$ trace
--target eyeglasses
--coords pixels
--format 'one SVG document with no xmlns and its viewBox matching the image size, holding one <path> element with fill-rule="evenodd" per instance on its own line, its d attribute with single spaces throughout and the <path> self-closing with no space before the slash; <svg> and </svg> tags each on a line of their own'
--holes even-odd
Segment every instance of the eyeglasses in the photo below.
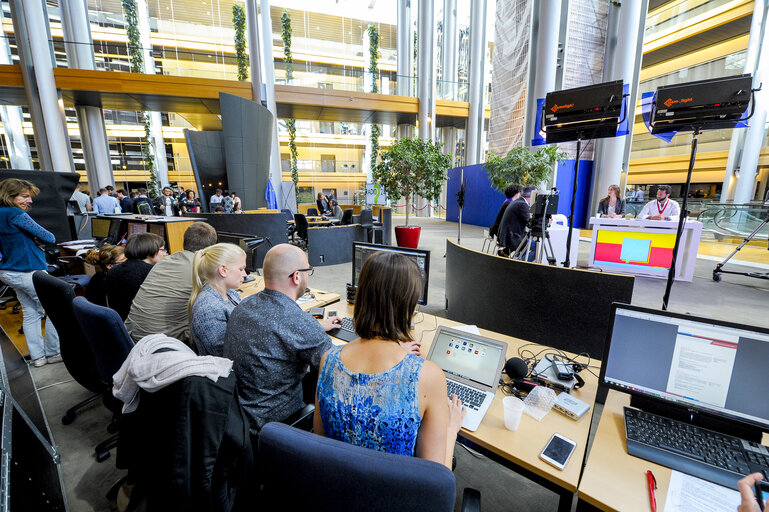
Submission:
<svg viewBox="0 0 769 512">
<path fill-rule="evenodd" d="M 314 268 L 310 267 L 309 268 L 299 269 L 298 269 L 287 276 L 290 278 L 293 277 L 296 272 L 307 272 L 308 276 L 312 276 L 314 272 Z"/>
</svg>

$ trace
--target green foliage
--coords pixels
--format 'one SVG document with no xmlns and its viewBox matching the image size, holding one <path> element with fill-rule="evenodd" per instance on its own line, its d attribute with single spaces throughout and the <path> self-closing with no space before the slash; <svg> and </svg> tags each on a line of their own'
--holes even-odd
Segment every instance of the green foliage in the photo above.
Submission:
<svg viewBox="0 0 769 512">
<path fill-rule="evenodd" d="M 400 138 L 389 149 L 381 154 L 381 160 L 372 170 L 373 179 L 381 185 L 390 200 L 405 198 L 407 203 L 411 201 L 412 195 L 416 194 L 434 202 L 439 198 L 443 185 L 447 178 L 447 170 L 451 163 L 451 155 L 442 153 L 441 149 L 442 143 L 435 143 L 417 138 Z M 409 209 L 407 205 L 406 214 L 406 225 L 408 225 Z"/>
<path fill-rule="evenodd" d="M 290 15 L 287 9 L 284 9 L 281 18 L 281 22 L 282 30 L 281 37 L 284 44 L 284 61 L 286 65 L 286 78 L 288 84 L 293 78 L 293 61 L 291 49 L 291 40 L 292 36 L 291 19 Z"/>
<path fill-rule="evenodd" d="M 372 124 L 371 129 L 370 140 L 371 144 L 370 167 L 372 170 L 376 167 L 380 148 L 379 143 L 379 138 L 381 135 L 381 127 L 376 124 Z"/>
<path fill-rule="evenodd" d="M 248 79 L 248 56 L 246 50 L 246 39 L 245 35 L 246 25 L 246 16 L 242 5 L 236 4 L 232 7 L 233 17 L 233 26 L 235 30 L 235 41 L 236 57 L 238 69 L 238 81 L 244 81 Z"/>
<path fill-rule="evenodd" d="M 287 119 L 286 123 L 289 135 L 290 165 L 291 176 L 298 196 L 299 191 L 298 184 L 299 178 L 297 160 L 297 148 L 295 140 L 296 138 L 296 132 L 295 119 Z"/>
<path fill-rule="evenodd" d="M 493 153 L 488 153 L 485 167 L 488 173 L 490 182 L 493 187 L 502 192 L 510 183 L 517 183 L 523 185 L 530 184 L 537 185 L 550 179 L 554 164 L 562 161 L 567 155 L 555 146 L 549 146 L 536 150 L 531 150 L 527 147 L 519 146 L 512 149 L 503 158 Z"/>
<path fill-rule="evenodd" d="M 158 197 L 160 193 L 156 171 L 154 148 L 154 140 L 151 135 L 151 128 L 150 115 L 146 112 L 142 112 L 142 117 L 145 133 L 145 142 L 142 146 L 142 151 L 145 165 L 149 171 L 150 177 L 149 183 L 147 183 L 148 195 L 152 198 Z"/>
<path fill-rule="evenodd" d="M 372 24 L 368 26 L 368 31 L 370 50 L 370 59 L 368 71 L 372 74 L 372 92 L 375 93 L 379 92 L 378 79 L 379 69 L 378 64 L 378 60 L 380 56 L 380 51 L 379 47 L 380 41 L 380 35 L 376 26 Z"/>
</svg>

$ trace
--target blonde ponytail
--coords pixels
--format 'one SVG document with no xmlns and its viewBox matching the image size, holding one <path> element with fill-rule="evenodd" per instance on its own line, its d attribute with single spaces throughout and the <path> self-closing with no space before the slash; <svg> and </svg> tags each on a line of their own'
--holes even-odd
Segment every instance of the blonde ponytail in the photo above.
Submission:
<svg viewBox="0 0 769 512">
<path fill-rule="evenodd" d="M 227 243 L 219 243 L 196 251 L 193 260 L 193 269 L 192 280 L 193 286 L 191 295 L 188 304 L 188 313 L 191 317 L 192 307 L 200 292 L 208 281 L 214 277 L 217 268 L 221 265 L 232 265 L 241 257 L 246 255 L 243 249 L 236 245 Z"/>
</svg>

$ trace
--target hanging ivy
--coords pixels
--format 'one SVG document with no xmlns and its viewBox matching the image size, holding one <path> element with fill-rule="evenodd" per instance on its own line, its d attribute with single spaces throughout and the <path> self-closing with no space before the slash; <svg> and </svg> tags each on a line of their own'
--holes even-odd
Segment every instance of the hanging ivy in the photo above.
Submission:
<svg viewBox="0 0 769 512">
<path fill-rule="evenodd" d="M 244 8 L 239 4 L 235 4 L 232 9 L 233 15 L 233 26 L 235 30 L 235 42 L 236 56 L 238 71 L 238 81 L 244 81 L 248 79 L 248 56 L 246 52 L 246 39 L 245 35 L 246 25 L 246 18 Z"/>
<path fill-rule="evenodd" d="M 291 177 L 294 184 L 297 196 L 299 193 L 298 184 L 299 180 L 297 160 L 297 148 L 295 140 L 296 138 L 296 132 L 295 119 L 287 119 L 286 123 L 289 135 L 290 165 Z"/>
<path fill-rule="evenodd" d="M 288 84 L 293 79 L 293 60 L 291 50 L 291 41 L 292 37 L 291 18 L 287 9 L 284 9 L 281 18 L 282 31 L 281 36 L 283 43 L 285 69 L 286 71 L 286 78 Z"/>
<path fill-rule="evenodd" d="M 371 74 L 372 80 L 372 92 L 376 93 L 379 92 L 378 81 L 379 68 L 378 65 L 378 60 L 380 56 L 380 48 L 379 50 L 380 36 L 379 31 L 375 25 L 371 24 L 368 28 L 369 44 L 370 51 L 369 52 L 370 56 L 369 69 L 368 69 Z"/>
<path fill-rule="evenodd" d="M 121 0 L 124 13 L 128 43 L 127 49 L 132 73 L 146 73 L 140 32 L 138 28 L 138 12 L 135 0 Z M 154 141 L 151 135 L 151 124 L 149 112 L 141 112 L 140 116 L 145 132 L 145 138 L 142 150 L 145 165 L 149 173 L 149 180 L 147 187 L 149 196 L 154 198 L 159 195 L 158 181 L 156 171 L 154 148 Z"/>
<path fill-rule="evenodd" d="M 377 164 L 380 146 L 379 145 L 379 138 L 381 135 L 381 129 L 380 125 L 376 124 L 371 124 L 371 131 L 370 138 L 371 146 L 370 167 L 373 171 Z"/>
</svg>

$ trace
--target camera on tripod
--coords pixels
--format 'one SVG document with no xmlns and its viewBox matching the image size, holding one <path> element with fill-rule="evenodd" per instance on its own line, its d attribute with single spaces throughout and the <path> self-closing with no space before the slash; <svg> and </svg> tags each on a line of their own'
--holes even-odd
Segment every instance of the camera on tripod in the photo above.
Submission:
<svg viewBox="0 0 769 512">
<path fill-rule="evenodd" d="M 559 195 L 556 193 L 541 193 L 536 195 L 535 202 L 531 210 L 532 215 L 529 221 L 528 228 L 535 233 L 541 234 L 543 229 L 546 230 L 551 218 L 553 214 L 557 214 Z"/>
</svg>

